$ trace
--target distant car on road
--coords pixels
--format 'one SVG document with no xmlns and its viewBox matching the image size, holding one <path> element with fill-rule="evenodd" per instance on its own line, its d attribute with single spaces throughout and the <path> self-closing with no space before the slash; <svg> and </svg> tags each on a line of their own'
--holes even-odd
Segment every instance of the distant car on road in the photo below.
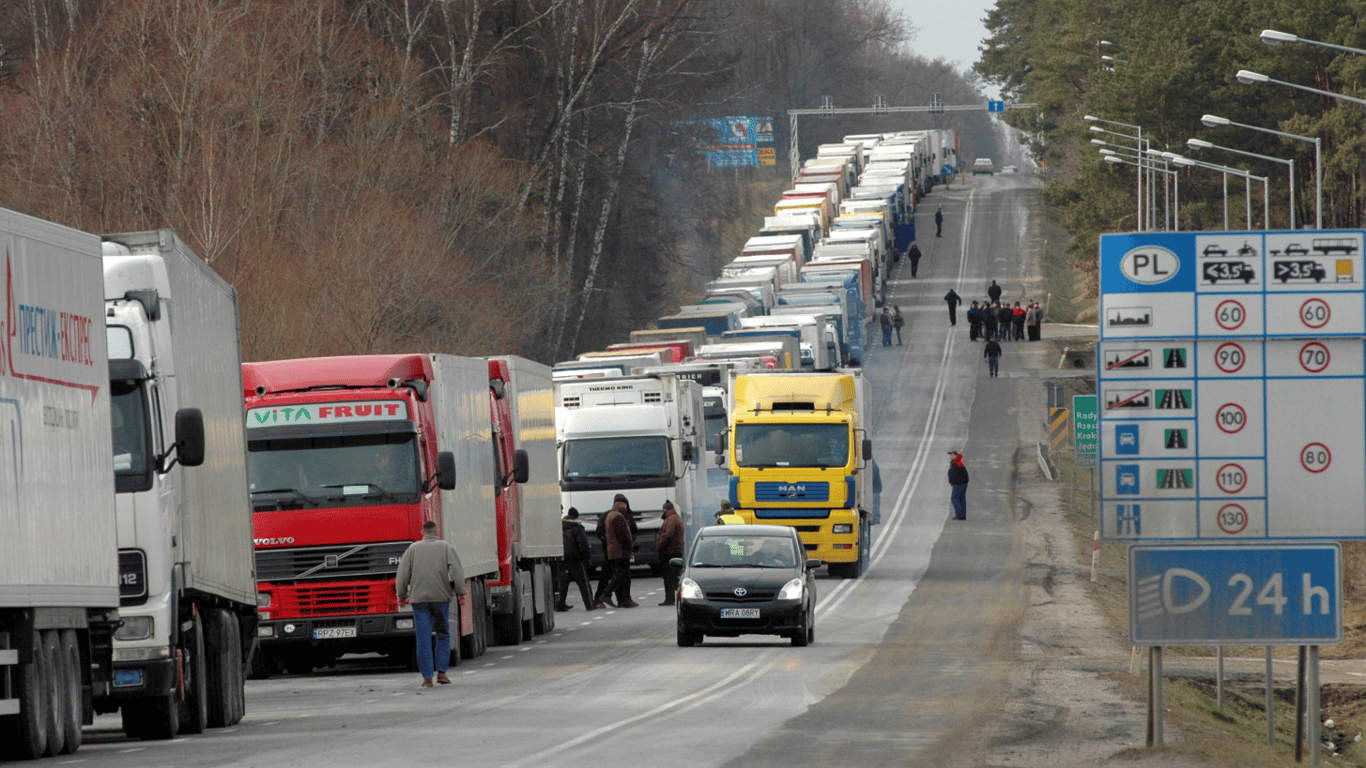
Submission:
<svg viewBox="0 0 1366 768">
<path fill-rule="evenodd" d="M 984 173 L 988 175 L 994 175 L 994 162 L 989 158 L 978 158 L 974 160 L 973 169 L 973 175 Z"/>
<path fill-rule="evenodd" d="M 697 534 L 687 558 L 670 560 L 670 566 L 682 569 L 676 603 L 678 646 L 691 647 L 707 636 L 736 637 L 747 634 L 765 634 L 789 637 L 793 646 L 805 646 L 814 641 L 815 628 L 816 584 L 813 573 L 822 562 L 808 557 L 795 529 L 787 526 L 753 525 L 719 525 L 703 527 Z"/>
</svg>

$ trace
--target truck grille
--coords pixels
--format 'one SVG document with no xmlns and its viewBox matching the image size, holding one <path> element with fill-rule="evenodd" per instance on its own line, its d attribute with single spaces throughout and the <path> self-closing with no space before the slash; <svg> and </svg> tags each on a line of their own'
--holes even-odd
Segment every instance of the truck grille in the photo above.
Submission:
<svg viewBox="0 0 1366 768">
<path fill-rule="evenodd" d="M 276 584 L 284 584 L 302 581 L 329 581 L 367 579 L 391 579 L 396 575 L 400 558 L 411 542 L 402 541 L 365 544 L 333 545 L 298 548 L 257 550 L 255 557 L 258 580 Z"/>
<path fill-rule="evenodd" d="M 361 614 L 391 612 L 397 609 L 397 600 L 392 582 L 358 583 L 318 585 L 301 585 L 279 590 L 276 595 L 280 617 L 311 617 L 344 614 Z"/>
<path fill-rule="evenodd" d="M 825 502 L 829 500 L 829 482 L 755 482 L 755 501 L 762 502 Z"/>
</svg>

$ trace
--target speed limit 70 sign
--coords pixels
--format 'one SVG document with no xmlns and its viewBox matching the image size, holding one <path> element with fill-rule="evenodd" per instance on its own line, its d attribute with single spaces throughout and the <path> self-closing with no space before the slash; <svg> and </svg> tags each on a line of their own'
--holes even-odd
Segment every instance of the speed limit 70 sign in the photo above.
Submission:
<svg viewBox="0 0 1366 768">
<path fill-rule="evenodd" d="M 1338 543 L 1300 546 L 1250 545 L 1235 546 L 1132 545 L 1129 554 L 1130 573 L 1129 584 L 1131 641 L 1135 645 L 1162 645 L 1279 644 L 1312 645 L 1334 644 L 1342 642 L 1341 556 Z"/>
</svg>

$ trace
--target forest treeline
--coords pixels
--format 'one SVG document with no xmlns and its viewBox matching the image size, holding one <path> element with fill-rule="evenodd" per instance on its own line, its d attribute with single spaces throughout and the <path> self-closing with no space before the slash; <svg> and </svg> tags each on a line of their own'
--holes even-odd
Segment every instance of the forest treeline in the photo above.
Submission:
<svg viewBox="0 0 1366 768">
<path fill-rule="evenodd" d="M 1216 149 L 1190 150 L 1186 140 L 1196 138 L 1227 148 L 1295 161 L 1295 222 L 1300 229 L 1315 223 L 1315 151 L 1312 143 L 1233 126 L 1203 127 L 1202 115 L 1322 140 L 1323 228 L 1366 225 L 1366 172 L 1362 145 L 1366 126 L 1362 105 L 1273 84 L 1242 85 L 1235 77 L 1239 70 L 1250 70 L 1275 80 L 1366 99 L 1366 57 L 1306 43 L 1264 44 L 1259 35 L 1266 28 L 1321 42 L 1366 50 L 1366 1 L 1346 0 L 1000 0 L 985 20 L 991 37 L 974 71 L 1003 89 L 1007 99 L 1037 106 L 1006 113 L 1007 122 L 1028 133 L 1031 149 L 1050 177 L 1044 201 L 1063 210 L 1072 239 L 1070 252 L 1079 268 L 1096 273 L 1097 234 L 1133 230 L 1136 222 L 1136 167 L 1104 163 L 1092 139 L 1133 147 L 1131 128 L 1083 120 L 1086 115 L 1141 127 L 1152 148 L 1270 178 L 1270 229 L 1289 227 L 1288 165 Z M 1179 174 L 1179 222 L 1181 230 L 1224 229 L 1223 172 L 1173 167 Z M 1252 224 L 1245 220 L 1245 180 L 1228 174 L 1229 229 L 1264 228 L 1262 183 L 1252 181 Z M 1158 229 L 1167 208 L 1165 197 L 1158 201 Z M 1093 125 L 1116 133 L 1090 132 Z"/>
<path fill-rule="evenodd" d="M 882 0 L 251 0 L 31 0 L 0 5 L 0 174 L 0 205 L 95 233 L 172 227 L 240 291 L 245 359 L 418 350 L 479 354 L 513 352 L 550 362 L 613 340 L 690 300 L 730 257 L 737 225 L 737 212 L 764 207 L 757 189 L 781 188 L 786 171 L 787 109 L 818 106 L 826 94 L 839 106 L 869 106 L 879 94 L 892 106 L 927 104 L 935 92 L 949 105 L 982 101 L 974 76 L 913 54 L 914 25 Z M 730 115 L 772 115 L 777 129 L 778 167 L 711 170 L 698 152 L 697 119 Z M 843 134 L 943 126 L 961 128 L 969 154 L 993 146 L 986 113 L 940 115 L 808 119 L 800 128 L 804 156 Z"/>
</svg>

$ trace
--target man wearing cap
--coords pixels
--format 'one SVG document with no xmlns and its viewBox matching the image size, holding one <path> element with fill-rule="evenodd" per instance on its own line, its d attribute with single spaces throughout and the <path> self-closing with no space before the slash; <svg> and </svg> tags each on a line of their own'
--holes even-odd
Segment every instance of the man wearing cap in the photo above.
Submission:
<svg viewBox="0 0 1366 768">
<path fill-rule="evenodd" d="M 670 559 L 683 557 L 684 533 L 682 521 L 673 503 L 667 499 L 663 505 L 663 514 L 662 523 L 656 539 L 656 548 L 662 569 L 665 598 L 659 605 L 666 606 L 675 604 L 675 596 L 678 588 L 679 574 L 669 563 Z"/>
<path fill-rule="evenodd" d="M 630 596 L 630 566 L 634 537 L 634 532 L 628 517 L 629 505 L 624 494 L 616 494 L 612 508 L 604 517 L 603 525 L 606 554 L 606 564 L 610 577 L 598 599 L 604 599 L 606 593 L 614 594 L 616 601 L 615 607 L 626 608 L 639 606 Z M 606 607 L 603 603 L 599 602 L 598 607 Z"/>
<path fill-rule="evenodd" d="M 966 492 L 969 481 L 969 476 L 964 463 L 962 452 L 950 451 L 950 462 L 948 472 L 948 480 L 951 486 L 951 501 L 954 512 L 954 520 L 966 520 Z"/>
</svg>

